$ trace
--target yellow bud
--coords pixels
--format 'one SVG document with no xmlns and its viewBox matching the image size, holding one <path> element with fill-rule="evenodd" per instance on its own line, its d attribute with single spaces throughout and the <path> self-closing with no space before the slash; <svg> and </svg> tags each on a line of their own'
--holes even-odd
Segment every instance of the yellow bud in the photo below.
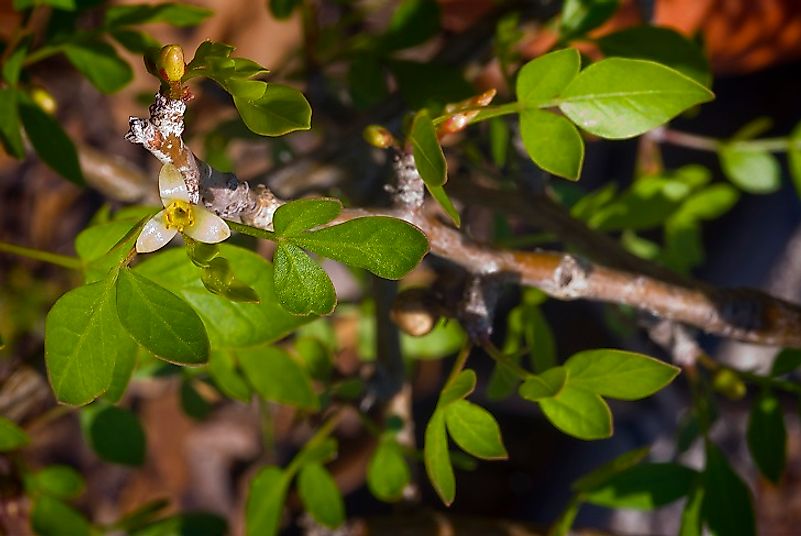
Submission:
<svg viewBox="0 0 801 536">
<path fill-rule="evenodd" d="M 34 87 L 30 92 L 30 96 L 32 99 L 42 110 L 51 115 L 55 113 L 57 109 L 57 103 L 53 96 L 46 90 L 40 87 Z"/>
<path fill-rule="evenodd" d="M 159 76 L 164 80 L 168 82 L 176 82 L 180 81 L 184 74 L 185 68 L 184 56 L 182 48 L 180 45 L 171 44 L 163 46 L 159 54 L 157 63 Z"/>
<path fill-rule="evenodd" d="M 746 395 L 747 389 L 745 384 L 735 372 L 729 369 L 721 369 L 714 375 L 713 382 L 713 388 L 718 392 L 732 400 L 740 400 Z"/>
<path fill-rule="evenodd" d="M 369 125 L 364 129 L 363 136 L 367 143 L 377 148 L 385 149 L 397 144 L 396 140 L 389 130 L 379 125 Z"/>
</svg>

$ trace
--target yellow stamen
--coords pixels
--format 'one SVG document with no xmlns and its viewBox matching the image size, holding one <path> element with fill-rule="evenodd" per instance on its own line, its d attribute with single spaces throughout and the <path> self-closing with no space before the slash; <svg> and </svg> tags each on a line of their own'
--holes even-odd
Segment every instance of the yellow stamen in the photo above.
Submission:
<svg viewBox="0 0 801 536">
<path fill-rule="evenodd" d="M 187 201 L 175 200 L 170 203 L 166 208 L 164 214 L 164 223 L 167 228 L 173 228 L 182 233 L 186 227 L 190 227 L 194 222 L 194 218 L 191 205 Z"/>
</svg>

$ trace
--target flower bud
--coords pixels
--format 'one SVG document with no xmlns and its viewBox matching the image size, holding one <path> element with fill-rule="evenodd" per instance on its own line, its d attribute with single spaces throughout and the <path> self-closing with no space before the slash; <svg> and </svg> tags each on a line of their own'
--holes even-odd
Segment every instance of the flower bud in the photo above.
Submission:
<svg viewBox="0 0 801 536">
<path fill-rule="evenodd" d="M 180 45 L 171 44 L 163 46 L 160 52 L 157 61 L 158 72 L 160 77 L 167 82 L 176 82 L 180 81 L 184 74 L 185 68 L 184 56 L 182 48 Z"/>
<path fill-rule="evenodd" d="M 364 139 L 371 145 L 377 148 L 385 149 L 398 144 L 389 130 L 379 125 L 368 125 L 363 132 Z"/>
<path fill-rule="evenodd" d="M 52 115 L 57 111 L 57 103 L 54 97 L 45 89 L 37 86 L 31 89 L 30 96 L 36 105 L 48 114 Z"/>
<path fill-rule="evenodd" d="M 427 289 L 421 288 L 414 288 L 405 290 L 398 294 L 390 312 L 390 317 L 400 330 L 409 335 L 417 337 L 425 335 L 432 331 L 438 322 L 440 315 L 436 302 Z"/>
<path fill-rule="evenodd" d="M 747 389 L 745 384 L 735 372 L 729 369 L 721 369 L 714 375 L 713 382 L 713 388 L 718 392 L 732 400 L 741 400 L 746 394 Z"/>
</svg>

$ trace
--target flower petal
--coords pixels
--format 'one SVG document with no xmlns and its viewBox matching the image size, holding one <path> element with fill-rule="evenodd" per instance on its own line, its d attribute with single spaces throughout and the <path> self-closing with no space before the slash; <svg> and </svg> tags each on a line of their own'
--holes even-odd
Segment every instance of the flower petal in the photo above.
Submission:
<svg viewBox="0 0 801 536">
<path fill-rule="evenodd" d="M 147 253 L 155 251 L 166 245 L 177 233 L 177 229 L 168 229 L 164 223 L 164 210 L 162 210 L 147 222 L 144 226 L 136 242 L 136 250 L 140 253 Z"/>
<path fill-rule="evenodd" d="M 179 170 L 171 164 L 165 164 L 162 168 L 159 175 L 159 185 L 160 195 L 163 205 L 166 206 L 173 200 L 177 200 L 189 202 L 189 194 L 183 178 Z"/>
<path fill-rule="evenodd" d="M 206 243 L 218 243 L 230 237 L 231 232 L 226 222 L 221 218 L 203 207 L 194 204 L 192 207 L 194 223 L 184 229 L 184 233 L 195 240 Z"/>
</svg>

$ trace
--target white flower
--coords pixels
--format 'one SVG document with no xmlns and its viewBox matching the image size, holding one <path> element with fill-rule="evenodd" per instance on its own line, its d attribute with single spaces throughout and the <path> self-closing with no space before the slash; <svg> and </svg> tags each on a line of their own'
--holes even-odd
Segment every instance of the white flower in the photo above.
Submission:
<svg viewBox="0 0 801 536">
<path fill-rule="evenodd" d="M 207 243 L 218 243 L 228 238 L 231 234 L 228 226 L 224 220 L 204 207 L 190 203 L 187 189 L 182 176 L 176 167 L 170 164 L 164 164 L 159 175 L 159 183 L 160 195 L 164 208 L 145 224 L 136 242 L 136 250 L 140 253 L 152 252 L 164 246 L 179 232 L 184 234 L 197 241 Z"/>
</svg>

